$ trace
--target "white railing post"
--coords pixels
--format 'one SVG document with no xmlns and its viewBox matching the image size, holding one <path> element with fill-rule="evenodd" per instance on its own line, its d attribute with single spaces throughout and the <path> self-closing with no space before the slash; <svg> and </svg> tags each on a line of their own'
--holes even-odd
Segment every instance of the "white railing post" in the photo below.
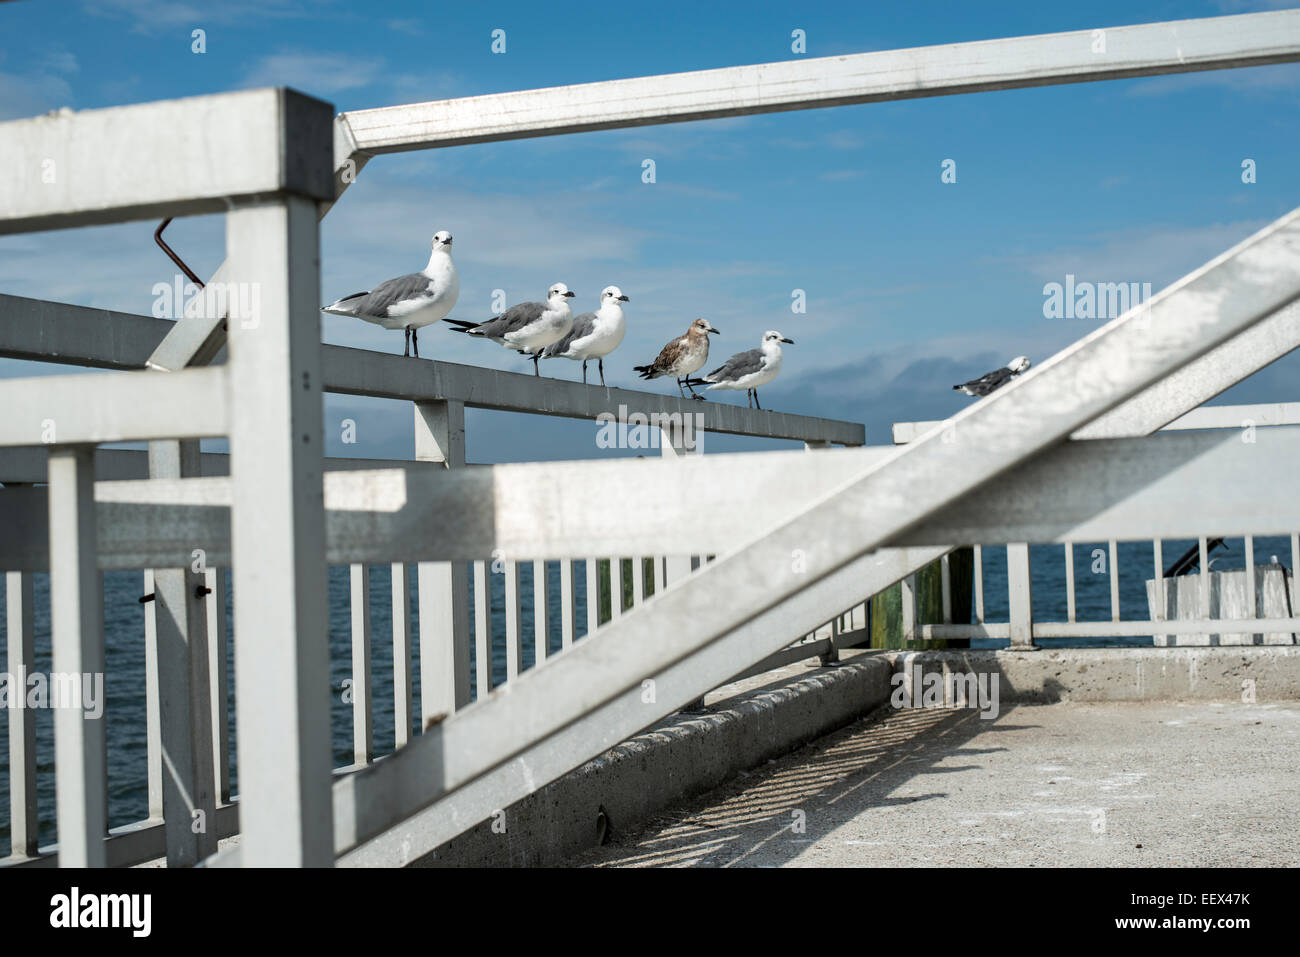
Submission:
<svg viewBox="0 0 1300 957">
<path fill-rule="evenodd" d="M 162 821 L 164 816 L 163 785 L 163 753 L 161 727 L 160 683 L 159 679 L 157 614 L 154 601 L 146 600 L 144 605 L 145 613 L 145 673 L 146 729 L 147 794 L 149 819 Z M 142 598 L 155 594 L 155 578 L 153 569 L 144 569 L 142 577 Z"/>
<path fill-rule="evenodd" d="M 169 866 L 191 866 L 216 851 L 215 799 L 210 663 L 207 628 L 206 559 L 199 554 L 188 568 L 154 569 L 152 610 L 154 620 L 159 691 L 159 724 L 162 753 L 162 798 Z M 149 443 L 150 476 L 178 478 L 200 476 L 199 442 L 158 441 Z"/>
<path fill-rule="evenodd" d="M 105 663 L 102 610 L 102 574 L 97 570 L 96 548 L 97 532 L 94 498 L 93 445 L 51 447 L 48 466 L 48 480 L 52 670 L 57 674 L 76 677 L 80 700 L 75 705 L 55 708 L 56 809 L 60 867 L 102 867 L 106 865 L 107 805 L 106 739 L 103 714 L 92 717 L 84 706 L 86 690 L 98 689 L 102 697 Z M 91 689 L 81 687 L 89 680 Z"/>
<path fill-rule="evenodd" d="M 214 797 L 217 804 L 226 804 L 230 802 L 228 688 L 226 627 L 227 623 L 225 569 L 208 567 L 205 573 L 206 585 L 209 590 L 207 605 L 207 627 L 210 693 Z"/>
<path fill-rule="evenodd" d="M 560 563 L 561 603 L 561 650 L 571 647 L 576 636 L 578 612 L 575 582 L 575 562 L 565 558 Z"/>
<path fill-rule="evenodd" d="M 332 866 L 334 841 L 328 630 L 322 466 L 323 444 L 318 213 L 316 202 L 293 195 L 268 204 L 235 209 L 226 214 L 229 278 L 257 290 L 261 308 L 228 323 L 231 409 L 230 446 L 233 499 L 231 527 L 236 653 L 238 768 L 242 862 L 249 866 Z"/>
<path fill-rule="evenodd" d="M 422 729 L 436 716 L 448 715 L 470 703 L 470 664 L 468 606 L 468 571 L 464 562 L 420 562 L 418 573 Z M 415 457 L 417 461 L 441 462 L 449 470 L 465 466 L 465 427 L 463 402 L 415 402 Z"/>
<path fill-rule="evenodd" d="M 404 746 L 410 738 L 412 722 L 412 659 L 409 575 L 405 562 L 393 562 L 391 566 L 391 584 L 395 749 Z"/>
<path fill-rule="evenodd" d="M 1013 543 L 1006 545 L 1010 633 L 1009 650 L 1036 650 L 1033 639 L 1032 595 L 1029 545 L 1025 543 Z"/>
<path fill-rule="evenodd" d="M 547 658 L 549 637 L 549 611 L 546 562 L 543 560 L 533 561 L 534 649 L 534 666 L 540 665 Z"/>
<path fill-rule="evenodd" d="M 507 560 L 504 564 L 504 590 L 506 657 L 506 681 L 513 682 L 523 669 L 522 652 L 522 616 L 521 573 L 519 563 Z"/>
<path fill-rule="evenodd" d="M 661 458 L 670 459 L 682 458 L 688 455 L 699 454 L 699 444 L 701 436 L 692 431 L 688 437 L 684 424 L 673 424 L 660 428 L 660 444 Z M 664 589 L 668 587 L 691 574 L 694 567 L 694 559 L 688 555 L 670 555 L 664 557 L 662 578 Z M 700 711 L 705 709 L 705 699 L 703 695 L 684 706 L 683 711 Z M 611 598 L 613 604 L 614 598 L 611 580 Z"/>
<path fill-rule="evenodd" d="M 9 710 L 8 743 L 11 854 L 15 857 L 35 857 L 38 852 L 39 824 L 37 796 L 35 714 L 31 709 L 21 707 Z M 33 577 L 31 572 L 10 571 L 5 574 L 7 666 L 13 684 L 9 694 L 26 694 L 25 679 L 35 668 L 33 609 L 34 598 Z"/>
<path fill-rule="evenodd" d="M 352 701 L 354 744 L 354 763 L 359 766 L 367 764 L 373 759 L 373 717 L 372 712 L 369 566 L 362 564 L 353 564 L 349 566 L 352 676 Z"/>
<path fill-rule="evenodd" d="M 491 593 L 488 561 L 474 561 L 473 569 L 474 581 L 474 636 L 475 658 L 475 693 L 478 700 L 485 698 L 493 687 L 491 615 Z"/>
<path fill-rule="evenodd" d="M 586 609 L 587 629 L 584 637 L 590 637 L 600 626 L 599 611 L 599 587 L 598 560 L 595 556 L 585 559 L 586 601 Z"/>
<path fill-rule="evenodd" d="M 917 640 L 918 624 L 918 577 L 916 573 L 912 573 L 900 580 L 901 629 L 904 646 L 910 646 Z"/>
</svg>

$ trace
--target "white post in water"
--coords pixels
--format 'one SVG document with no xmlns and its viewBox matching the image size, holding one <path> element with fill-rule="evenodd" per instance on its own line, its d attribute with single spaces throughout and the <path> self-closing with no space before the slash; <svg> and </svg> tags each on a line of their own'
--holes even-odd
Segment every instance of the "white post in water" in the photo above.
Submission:
<svg viewBox="0 0 1300 957">
<path fill-rule="evenodd" d="M 435 717 L 448 715 L 470 703 L 470 650 L 468 592 L 468 569 L 464 562 L 423 562 L 418 564 L 418 597 L 422 730 Z M 448 469 L 464 467 L 465 463 L 465 437 L 464 404 L 456 401 L 415 402 L 415 460 L 441 463 Z"/>
<path fill-rule="evenodd" d="M 259 292 L 260 309 L 245 318 L 232 316 L 228 324 L 231 409 L 230 455 L 233 495 L 231 515 L 236 661 L 238 768 L 242 862 L 247 866 L 332 866 L 333 857 L 332 757 L 322 465 L 323 424 L 322 417 L 318 211 L 314 201 L 289 194 L 272 203 L 236 209 L 226 215 L 229 276 Z"/>
</svg>

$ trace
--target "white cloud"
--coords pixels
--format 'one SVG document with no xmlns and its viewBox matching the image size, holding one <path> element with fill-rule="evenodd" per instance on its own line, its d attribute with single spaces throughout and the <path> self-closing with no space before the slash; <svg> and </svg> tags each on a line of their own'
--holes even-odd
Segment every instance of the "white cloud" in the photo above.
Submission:
<svg viewBox="0 0 1300 957">
<path fill-rule="evenodd" d="M 324 53 L 280 52 L 260 57 L 244 75 L 243 86 L 251 87 L 289 86 L 309 94 L 331 94 L 372 85 L 384 74 L 386 64 L 383 58 Z"/>
</svg>

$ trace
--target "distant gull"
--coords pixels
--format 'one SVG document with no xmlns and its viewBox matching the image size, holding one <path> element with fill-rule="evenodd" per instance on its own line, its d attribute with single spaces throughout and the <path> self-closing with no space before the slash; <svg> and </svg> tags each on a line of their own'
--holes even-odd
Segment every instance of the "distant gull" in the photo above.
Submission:
<svg viewBox="0 0 1300 957">
<path fill-rule="evenodd" d="M 322 308 L 323 312 L 354 317 L 381 325 L 387 329 L 404 329 L 406 339 L 404 356 L 409 356 L 412 348 L 418 359 L 418 328 L 428 325 L 446 317 L 457 301 L 459 290 L 457 270 L 451 256 L 452 236 L 448 231 L 439 231 L 432 238 L 432 249 L 428 265 L 420 272 L 389 280 L 370 290 L 342 298 Z"/>
<path fill-rule="evenodd" d="M 557 283 L 549 288 L 546 302 L 524 302 L 511 307 L 496 318 L 479 323 L 447 318 L 454 327 L 454 331 L 489 339 L 507 348 L 531 356 L 535 367 L 535 374 L 540 375 L 537 364 L 541 351 L 565 336 L 572 326 L 572 314 L 568 299 L 575 295 L 562 283 Z"/>
<path fill-rule="evenodd" d="M 622 303 L 630 301 L 617 286 L 611 285 L 602 290 L 600 305 L 597 311 L 584 313 L 574 318 L 572 327 L 566 335 L 549 346 L 541 354 L 542 358 L 562 357 L 582 361 L 583 383 L 587 383 L 587 362 L 592 358 L 597 358 L 602 387 L 605 383 L 603 372 L 603 358 L 612 352 L 623 340 L 625 333 L 625 318 Z"/>
<path fill-rule="evenodd" d="M 1027 357 L 1021 356 L 1014 359 L 1007 365 L 968 382 L 953 386 L 953 390 L 958 390 L 970 396 L 983 397 L 998 389 L 1016 376 L 1030 368 L 1031 362 Z"/>
<path fill-rule="evenodd" d="M 685 398 L 682 388 L 684 378 L 699 370 L 707 361 L 709 350 L 708 334 L 720 334 L 706 319 L 697 318 L 688 329 L 686 334 L 667 343 L 653 362 L 649 365 L 633 367 L 644 380 L 669 375 L 676 377 L 680 395 Z M 692 398 L 703 399 L 691 388 Z"/>
<path fill-rule="evenodd" d="M 708 389 L 720 388 L 746 391 L 751 402 L 750 407 L 759 409 L 757 389 L 772 381 L 781 370 L 782 362 L 781 343 L 794 344 L 793 340 L 783 337 L 779 331 L 769 330 L 762 337 L 760 348 L 746 351 L 733 356 L 722 366 L 700 379 L 686 379 L 688 386 L 709 383 Z"/>
</svg>

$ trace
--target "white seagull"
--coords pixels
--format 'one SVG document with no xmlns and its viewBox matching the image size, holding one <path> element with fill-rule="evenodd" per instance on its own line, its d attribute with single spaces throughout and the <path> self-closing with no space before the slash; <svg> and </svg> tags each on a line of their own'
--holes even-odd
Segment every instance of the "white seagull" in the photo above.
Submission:
<svg viewBox="0 0 1300 957">
<path fill-rule="evenodd" d="M 574 318 L 572 327 L 566 335 L 549 346 L 541 354 L 542 358 L 562 357 L 582 361 L 583 383 L 587 382 L 587 362 L 593 358 L 597 358 L 602 386 L 606 386 L 603 371 L 603 358 L 612 352 L 623 340 L 626 329 L 624 311 L 621 304 L 629 301 L 629 297 L 623 295 L 619 287 L 611 285 L 602 290 L 600 305 L 597 311 L 584 313 Z"/>
<path fill-rule="evenodd" d="M 533 357 L 536 375 L 540 375 L 537 364 L 541 351 L 566 335 L 572 326 L 573 319 L 568 299 L 575 295 L 562 283 L 557 283 L 549 288 L 546 302 L 524 302 L 511 307 L 499 316 L 481 323 L 446 318 L 455 327 L 453 331 L 489 339 L 505 347 Z"/>
<path fill-rule="evenodd" d="M 667 343 L 653 362 L 649 365 L 633 367 L 643 379 L 651 379 L 672 374 L 677 380 L 680 395 L 685 399 L 685 394 L 682 390 L 683 379 L 702 368 L 707 361 L 709 350 L 708 334 L 720 334 L 705 318 L 697 318 L 690 326 L 685 334 Z M 692 387 L 692 398 L 703 400 L 701 396 L 696 395 Z"/>
<path fill-rule="evenodd" d="M 976 379 L 951 387 L 970 396 L 983 397 L 988 395 L 1031 367 L 1031 361 L 1026 356 L 1019 356 L 1003 367 L 988 373 Z"/>
<path fill-rule="evenodd" d="M 710 383 L 708 389 L 722 389 L 745 390 L 753 408 L 762 409 L 758 402 L 757 389 L 772 381 L 781 370 L 782 362 L 781 343 L 794 344 L 792 340 L 786 338 L 778 331 L 770 330 L 764 333 L 759 348 L 739 353 L 733 356 L 722 366 L 702 378 L 686 380 L 688 386 Z"/>
<path fill-rule="evenodd" d="M 354 317 L 378 324 L 387 329 L 405 329 L 405 356 L 409 356 L 412 346 L 418 359 L 418 328 L 428 325 L 446 317 L 457 301 L 459 290 L 458 274 L 451 255 L 452 235 L 446 231 L 439 231 L 432 238 L 432 249 L 428 265 L 422 271 L 386 281 L 373 289 L 342 298 L 322 308 L 323 312 Z"/>
</svg>

